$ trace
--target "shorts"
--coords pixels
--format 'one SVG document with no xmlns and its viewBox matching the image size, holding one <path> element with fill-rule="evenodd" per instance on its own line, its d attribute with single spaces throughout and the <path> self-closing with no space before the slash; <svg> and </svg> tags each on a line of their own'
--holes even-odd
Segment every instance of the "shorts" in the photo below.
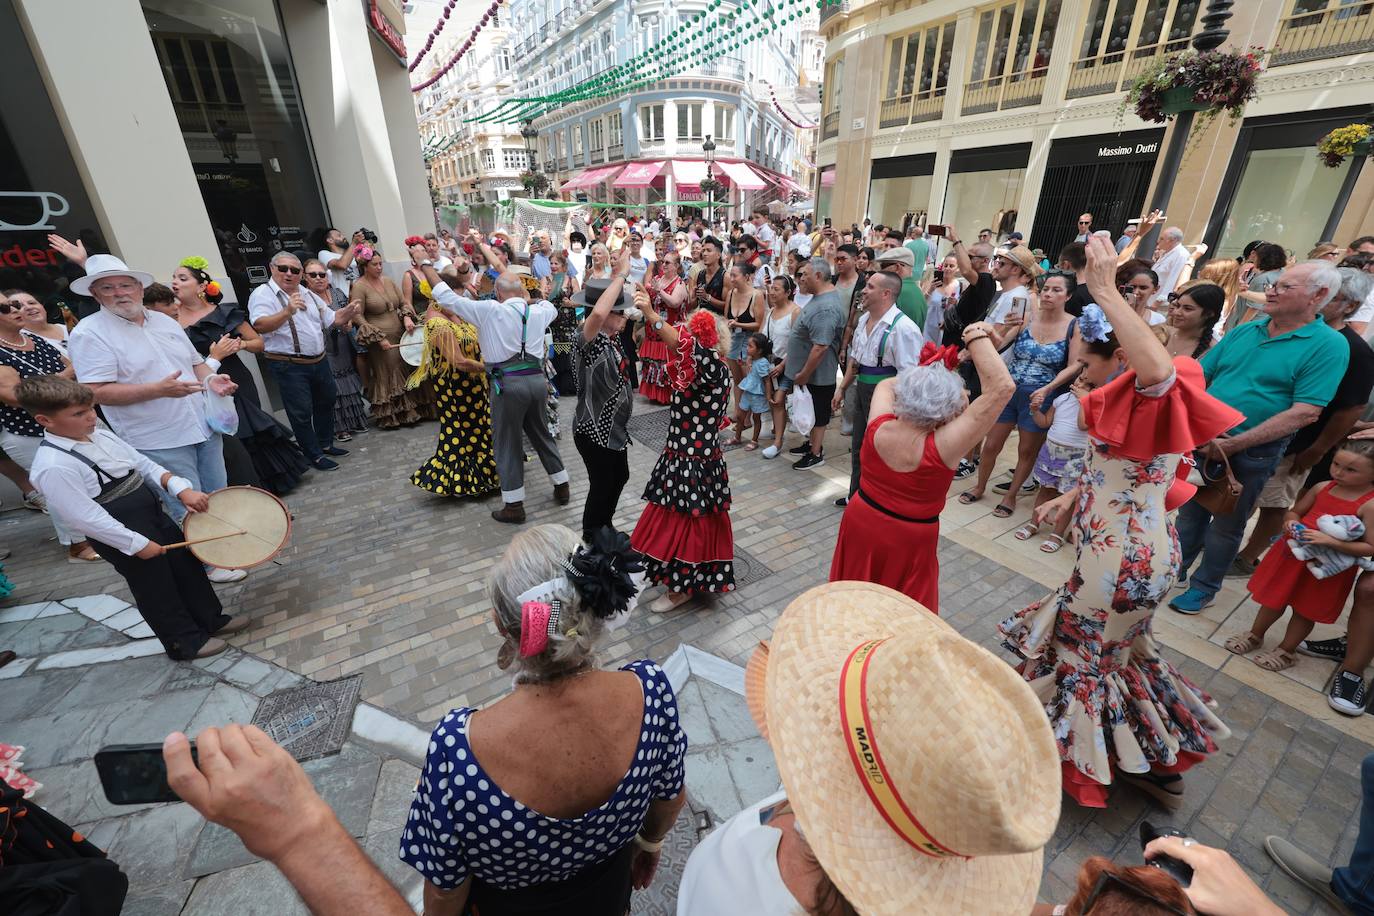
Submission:
<svg viewBox="0 0 1374 916">
<path fill-rule="evenodd" d="M 739 409 L 743 412 L 757 414 L 764 414 L 769 412 L 770 408 L 765 395 L 741 390 L 739 398 Z"/>
<path fill-rule="evenodd" d="M 732 333 L 728 355 L 729 359 L 737 361 L 744 361 L 748 359 L 747 346 L 750 338 L 753 332 L 735 329 Z"/>
<path fill-rule="evenodd" d="M 1296 455 L 1288 455 L 1283 457 L 1270 477 L 1266 482 L 1256 504 L 1258 508 L 1282 509 L 1287 510 L 1295 504 L 1299 494 L 1304 488 L 1308 476 L 1307 472 L 1296 474 L 1291 471 Z"/>
<path fill-rule="evenodd" d="M 812 400 L 816 428 L 823 428 L 829 424 L 832 414 L 832 402 L 837 388 L 837 384 L 825 385 L 813 385 L 806 386 Z"/>
<path fill-rule="evenodd" d="M 1032 477 L 1040 485 L 1064 492 L 1076 487 L 1086 465 L 1086 447 L 1082 447 L 1062 444 L 1047 439 L 1040 451 L 1033 468 Z"/>
<path fill-rule="evenodd" d="M 1034 387 L 1018 385 L 1014 394 L 997 418 L 997 423 L 1014 423 L 1019 430 L 1037 433 L 1045 432 L 1043 428 L 1033 418 L 1030 403 L 1030 397 L 1039 387 Z"/>
</svg>

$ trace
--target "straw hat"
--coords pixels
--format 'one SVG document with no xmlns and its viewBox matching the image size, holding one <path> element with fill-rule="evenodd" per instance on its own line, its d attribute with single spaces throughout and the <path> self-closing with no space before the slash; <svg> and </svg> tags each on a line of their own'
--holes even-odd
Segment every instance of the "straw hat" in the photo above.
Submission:
<svg viewBox="0 0 1374 916">
<path fill-rule="evenodd" d="M 1022 245 L 1018 245 L 1010 248 L 1000 248 L 996 250 L 996 256 L 1012 261 L 1020 267 L 1030 278 L 1037 278 L 1045 272 L 1036 260 L 1033 254 Z"/>
<path fill-rule="evenodd" d="M 85 263 L 86 275 L 70 282 L 70 289 L 78 295 L 90 296 L 90 285 L 97 280 L 109 277 L 128 277 L 137 281 L 145 288 L 154 282 L 155 278 L 150 273 L 129 269 L 124 261 L 113 255 L 103 254 L 90 255 Z"/>
<path fill-rule="evenodd" d="M 768 650 L 764 705 L 767 731 L 785 788 L 805 836 L 828 876 L 855 907 L 866 914 L 1026 913 L 1034 905 L 1041 880 L 1042 850 L 1057 825 L 1061 800 L 1061 765 L 1045 710 L 1028 684 L 1006 663 L 959 635 L 946 623 L 898 591 L 870 583 L 834 582 L 809 590 L 789 605 L 778 622 Z"/>
</svg>

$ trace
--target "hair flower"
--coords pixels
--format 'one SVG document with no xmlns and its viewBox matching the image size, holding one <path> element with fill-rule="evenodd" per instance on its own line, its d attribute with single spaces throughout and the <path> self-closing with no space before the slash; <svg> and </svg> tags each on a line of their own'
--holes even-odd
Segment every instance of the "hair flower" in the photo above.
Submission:
<svg viewBox="0 0 1374 916">
<path fill-rule="evenodd" d="M 199 256 L 189 256 L 180 261 L 178 266 L 185 267 L 194 270 L 204 272 L 208 270 L 209 263 L 206 258 Z"/>
<path fill-rule="evenodd" d="M 919 365 L 924 366 L 942 362 L 948 370 L 955 370 L 958 365 L 958 348 L 952 345 L 940 346 L 926 340 L 919 355 Z"/>
<path fill-rule="evenodd" d="M 424 244 L 424 240 L 422 236 L 418 235 L 412 235 L 404 238 L 404 246 L 408 248 L 415 245 L 420 245 Z"/>
<path fill-rule="evenodd" d="M 355 255 L 357 260 L 365 263 L 371 261 L 375 255 L 374 249 L 366 245 L 359 245 L 356 250 Z"/>
<path fill-rule="evenodd" d="M 569 560 L 567 577 L 587 607 L 599 618 L 608 618 L 627 609 L 630 601 L 639 590 L 631 575 L 644 569 L 641 556 L 630 546 L 629 536 L 610 528 L 604 527 L 594 532 L 590 544 L 577 550 Z"/>
<path fill-rule="evenodd" d="M 1078 327 L 1083 340 L 1093 342 L 1106 342 L 1114 330 L 1101 308 L 1096 303 L 1091 303 L 1085 306 L 1079 320 Z"/>
<path fill-rule="evenodd" d="M 222 287 L 215 281 L 212 280 L 207 284 L 205 292 L 207 296 L 216 296 L 221 295 Z"/>
<path fill-rule="evenodd" d="M 688 332 L 690 336 L 703 346 L 709 348 L 715 347 L 719 341 L 714 314 L 704 310 L 696 310 L 688 321 Z"/>
</svg>

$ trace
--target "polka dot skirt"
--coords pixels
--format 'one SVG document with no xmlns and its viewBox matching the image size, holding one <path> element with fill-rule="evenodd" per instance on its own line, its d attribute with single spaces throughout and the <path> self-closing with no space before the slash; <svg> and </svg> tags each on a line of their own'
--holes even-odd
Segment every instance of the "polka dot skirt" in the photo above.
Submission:
<svg viewBox="0 0 1374 916">
<path fill-rule="evenodd" d="M 675 697 L 665 674 L 653 661 L 641 660 L 624 667 L 639 677 L 645 697 L 642 729 L 633 764 L 611 797 L 600 806 L 574 819 L 544 817 L 511 798 L 485 774 L 468 745 L 468 723 L 474 710 L 466 707 L 452 710 L 432 733 L 425 766 L 400 842 L 399 856 L 439 889 L 454 889 L 470 875 L 501 889 L 514 889 L 567 879 L 587 867 L 608 860 L 638 833 L 652 800 L 674 798 L 681 792 L 687 739 L 680 726 Z"/>
</svg>

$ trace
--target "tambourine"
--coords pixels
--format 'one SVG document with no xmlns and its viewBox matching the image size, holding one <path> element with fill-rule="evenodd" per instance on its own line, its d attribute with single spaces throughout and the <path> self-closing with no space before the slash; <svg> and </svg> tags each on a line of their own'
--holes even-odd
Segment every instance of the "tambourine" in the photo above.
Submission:
<svg viewBox="0 0 1374 916">
<path fill-rule="evenodd" d="M 235 569 L 252 567 L 268 562 L 284 548 L 291 532 L 291 517 L 287 506 L 271 492 L 248 486 L 231 486 L 210 494 L 208 511 L 188 513 L 183 522 L 183 530 L 188 540 L 167 547 L 187 547 L 202 562 L 212 567 Z"/>
<path fill-rule="evenodd" d="M 401 336 L 398 346 L 402 360 L 410 366 L 419 367 L 423 361 L 424 345 L 424 326 L 421 324 Z"/>
</svg>

